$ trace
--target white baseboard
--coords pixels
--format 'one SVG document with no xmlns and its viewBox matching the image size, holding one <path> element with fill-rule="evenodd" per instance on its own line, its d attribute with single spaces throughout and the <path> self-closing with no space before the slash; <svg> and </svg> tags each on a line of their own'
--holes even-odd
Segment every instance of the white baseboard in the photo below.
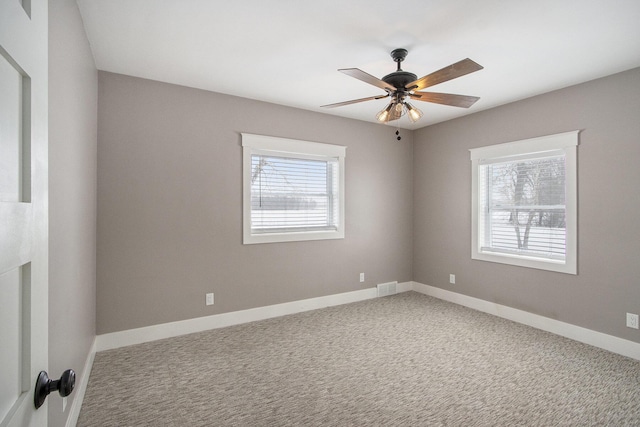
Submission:
<svg viewBox="0 0 640 427">
<path fill-rule="evenodd" d="M 85 367 L 85 372 L 89 373 L 95 352 L 203 331 L 312 310 L 376 298 L 378 293 L 376 287 L 362 290 L 349 292 L 221 314 L 99 335 L 96 338 Z M 533 327 L 635 359 L 640 361 L 640 343 L 627 340 L 503 305 L 415 282 L 403 282 L 396 285 L 397 294 L 411 290 Z M 77 409 L 78 415 L 82 401 L 77 396 L 71 410 Z M 88 375 L 83 375 L 82 381 L 88 381 Z M 78 389 L 83 388 L 82 383 Z"/>
<path fill-rule="evenodd" d="M 74 392 L 75 393 L 75 397 L 72 403 L 65 427 L 75 427 L 77 423 L 86 391 L 96 352 L 96 346 L 97 336 L 91 346 L 79 381 L 76 385 Z"/>
<path fill-rule="evenodd" d="M 371 299 L 377 297 L 377 289 L 372 287 L 367 289 L 267 306 L 191 319 L 98 335 L 96 339 L 96 351 L 102 351 L 167 338 L 229 326 L 328 307 Z M 408 291 L 412 289 L 411 281 L 397 284 L 397 292 Z"/>
<path fill-rule="evenodd" d="M 533 327 L 600 348 L 640 361 L 640 343 L 634 342 L 574 325 L 499 304 L 423 284 L 416 282 L 411 282 L 411 290 L 500 317 Z"/>
<path fill-rule="evenodd" d="M 413 282 L 403 282 L 401 283 L 397 283 L 396 288 L 396 292 L 399 293 L 405 292 L 413 290 Z"/>
</svg>

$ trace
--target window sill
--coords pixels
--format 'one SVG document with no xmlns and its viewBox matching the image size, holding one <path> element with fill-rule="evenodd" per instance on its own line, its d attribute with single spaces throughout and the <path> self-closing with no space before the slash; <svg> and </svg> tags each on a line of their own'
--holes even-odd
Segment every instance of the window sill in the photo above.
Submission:
<svg viewBox="0 0 640 427">
<path fill-rule="evenodd" d="M 336 231 L 313 231 L 297 232 L 277 233 L 255 234 L 246 233 L 243 237 L 243 244 L 279 243 L 286 242 L 320 240 L 343 239 L 345 230 L 341 229 Z"/>
<path fill-rule="evenodd" d="M 482 251 L 484 252 L 479 252 L 473 251 L 471 258 L 474 260 L 484 261 L 511 265 L 530 268 L 576 275 L 577 273 L 576 262 L 547 259 L 510 254 Z"/>
</svg>

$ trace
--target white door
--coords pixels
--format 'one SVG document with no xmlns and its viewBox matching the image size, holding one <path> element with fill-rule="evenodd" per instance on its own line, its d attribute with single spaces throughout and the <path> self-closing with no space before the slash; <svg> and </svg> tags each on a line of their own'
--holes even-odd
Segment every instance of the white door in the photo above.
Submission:
<svg viewBox="0 0 640 427">
<path fill-rule="evenodd" d="M 48 12 L 46 0 L 0 0 L 0 426 L 31 426 L 44 427 L 47 423 L 47 405 L 36 410 L 33 401 L 34 388 L 38 372 L 47 369 L 48 355 L 48 215 L 47 207 L 48 175 L 47 145 L 48 133 L 48 54 Z"/>
</svg>

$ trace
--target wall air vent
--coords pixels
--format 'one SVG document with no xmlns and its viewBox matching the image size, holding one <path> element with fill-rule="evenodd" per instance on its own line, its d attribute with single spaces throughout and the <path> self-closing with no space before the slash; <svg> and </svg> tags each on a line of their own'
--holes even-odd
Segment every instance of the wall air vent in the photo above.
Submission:
<svg viewBox="0 0 640 427">
<path fill-rule="evenodd" d="M 380 297 L 386 296 L 393 295 L 397 293 L 396 286 L 397 288 L 397 281 L 393 281 L 395 282 L 390 282 L 377 285 L 377 296 Z"/>
</svg>

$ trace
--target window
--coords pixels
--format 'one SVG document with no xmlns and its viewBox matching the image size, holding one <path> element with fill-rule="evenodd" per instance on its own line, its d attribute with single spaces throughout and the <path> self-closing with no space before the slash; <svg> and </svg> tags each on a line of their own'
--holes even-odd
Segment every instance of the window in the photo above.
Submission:
<svg viewBox="0 0 640 427">
<path fill-rule="evenodd" d="M 243 244 L 344 238 L 344 162 L 346 147 L 312 142 L 248 134 L 242 133 L 243 155 Z"/>
<path fill-rule="evenodd" d="M 576 148 L 578 144 L 578 131 L 478 148 L 470 150 L 472 166 L 472 259 L 502 263 L 573 274 L 577 274 L 577 181 Z"/>
</svg>

